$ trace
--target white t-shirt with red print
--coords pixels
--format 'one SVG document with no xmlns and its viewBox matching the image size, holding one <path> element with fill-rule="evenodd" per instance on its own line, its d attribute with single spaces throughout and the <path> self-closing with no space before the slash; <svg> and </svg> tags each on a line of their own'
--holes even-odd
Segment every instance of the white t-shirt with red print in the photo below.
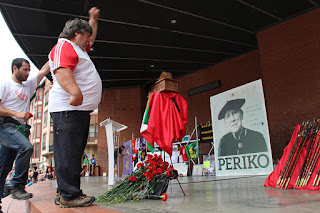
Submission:
<svg viewBox="0 0 320 213">
<path fill-rule="evenodd" d="M 60 38 L 49 54 L 49 61 L 50 69 L 53 79 L 53 85 L 49 95 L 49 112 L 56 112 L 76 110 L 82 111 L 86 111 L 93 110 L 97 109 L 101 99 L 102 87 L 102 83 L 99 75 L 92 61 L 87 53 L 90 49 L 89 43 L 87 49 L 88 50 L 84 51 L 76 44 L 67 39 Z M 80 89 L 83 95 L 83 101 L 82 105 L 78 106 L 73 106 L 68 103 L 68 101 L 71 95 L 62 88 L 56 79 L 54 71 L 59 68 L 69 68 L 73 73 L 74 78 Z"/>
<path fill-rule="evenodd" d="M 18 112 L 29 112 L 29 108 L 30 100 L 31 97 L 35 91 L 37 84 L 38 75 L 34 75 L 28 77 L 27 81 L 22 82 L 22 84 L 17 83 L 13 80 L 11 79 L 4 81 L 3 80 L 0 84 L 0 98 L 1 100 L 0 105 L 5 108 L 11 110 Z M 13 116 L 13 118 L 17 120 L 21 123 L 22 123 L 23 125 L 24 121 L 23 119 L 19 119 Z"/>
</svg>

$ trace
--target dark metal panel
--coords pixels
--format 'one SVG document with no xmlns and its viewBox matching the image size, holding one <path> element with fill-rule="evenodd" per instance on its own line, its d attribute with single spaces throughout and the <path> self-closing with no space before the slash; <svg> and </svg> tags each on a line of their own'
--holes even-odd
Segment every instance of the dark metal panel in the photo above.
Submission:
<svg viewBox="0 0 320 213">
<path fill-rule="evenodd" d="M 106 89 L 129 88 L 141 87 L 146 84 L 149 80 L 133 80 L 131 81 L 111 81 L 113 82 L 106 81 L 102 81 L 103 88 Z"/>
<path fill-rule="evenodd" d="M 146 4 L 140 6 L 138 1 L 136 6 L 132 9 L 131 13 L 125 15 L 128 21 L 142 25 L 150 26 L 159 28 L 163 30 L 176 31 L 197 34 L 205 36 L 215 37 L 254 45 L 256 43 L 255 34 L 252 32 L 248 32 L 206 20 L 185 14 L 180 13 L 163 8 L 152 5 Z M 176 24 L 171 24 L 170 21 L 173 18 L 177 20 Z"/>
<path fill-rule="evenodd" d="M 256 45 L 248 45 L 244 44 L 234 43 L 225 39 L 219 40 L 213 38 L 205 37 L 199 37 L 195 35 L 188 35 L 175 32 L 136 27 L 132 26 L 127 26 L 111 23 L 99 22 L 99 31 L 97 37 L 98 40 L 126 42 L 142 44 L 162 45 L 163 46 L 192 48 L 197 49 L 227 52 L 232 53 L 241 53 L 248 50 L 248 48 L 256 47 Z"/>
<path fill-rule="evenodd" d="M 227 57 L 231 56 L 226 54 L 210 53 L 206 52 L 190 51 L 175 49 L 161 48 L 157 47 L 139 46 L 127 45 L 119 44 L 99 43 L 99 45 L 95 45 L 94 49 L 93 56 L 108 57 L 132 58 L 161 60 L 184 61 L 196 62 L 208 64 L 217 62 L 222 60 Z"/>
<path fill-rule="evenodd" d="M 199 87 L 193 88 L 189 90 L 188 91 L 188 95 L 190 96 L 194 95 L 207 91 L 218 88 L 221 86 L 221 81 L 219 80 L 215 81 L 214 81 L 210 83 L 203 85 Z"/>
<path fill-rule="evenodd" d="M 72 18 L 71 16 L 66 16 L 55 14 L 46 13 L 39 11 L 28 10 L 20 8 L 5 6 L 5 10 L 10 14 L 10 19 L 14 21 L 15 24 L 14 27 L 16 29 L 15 33 L 19 33 L 35 35 L 45 35 L 58 36 L 63 28 L 66 21 Z"/>
<path fill-rule="evenodd" d="M 166 6 L 173 9 L 177 9 L 191 14 L 192 15 L 200 16 L 214 20 L 223 24 L 238 27 L 250 31 L 254 32 L 263 27 L 271 24 L 277 20 L 252 8 L 246 6 L 235 0 L 211 1 L 213 0 L 191 1 L 178 0 L 172 1 L 144 0 L 139 0 L 143 1 L 161 5 Z"/>
<path fill-rule="evenodd" d="M 106 1 L 96 0 L 30 0 L 26 1 L 10 0 L 0 0 L 0 8 L 10 29 L 18 43 L 39 69 L 46 62 L 48 53 L 55 44 L 60 33 L 66 21 L 75 17 L 88 19 L 88 9 L 97 5 L 101 10 L 97 40 L 93 47 L 94 51 L 89 53 L 103 81 L 103 89 L 140 87 L 150 80 L 158 77 L 162 71 L 169 71 L 176 78 L 251 51 L 257 48 L 255 32 L 307 11 L 319 7 L 319 0 L 296 0 L 292 1 L 286 0 L 226 0 L 220 1 L 204 0 L 200 1 L 188 0 L 161 1 L 155 0 L 110 0 Z M 174 19 L 176 23 L 170 22 Z"/>
<path fill-rule="evenodd" d="M 77 14 L 83 16 L 88 16 L 88 9 L 95 5 L 100 1 L 96 0 L 89 0 L 91 1 L 85 0 L 1 0 L 0 2 L 8 6 L 10 5 L 19 7 L 27 9 L 28 8 L 32 9 L 31 8 L 39 10 L 46 10 L 70 14 Z"/>
<path fill-rule="evenodd" d="M 106 72 L 99 71 L 99 74 L 102 79 L 110 80 L 111 79 L 146 79 L 152 80 L 156 79 L 160 76 L 161 72 L 161 71 L 156 72 L 152 71 L 148 71 L 140 72 L 130 71 L 128 72 L 124 70 L 125 71 L 118 71 L 120 72 L 114 71 L 104 71 Z M 171 72 L 174 78 L 185 73 L 178 72 L 180 73 Z"/>
<path fill-rule="evenodd" d="M 146 7 L 136 6 L 132 8 L 132 12 L 127 14 L 122 14 L 120 9 L 118 19 L 114 20 L 123 24 L 135 24 L 135 26 L 141 25 L 145 25 L 149 27 L 153 27 L 164 30 L 183 32 L 204 36 L 215 37 L 228 40 L 250 44 L 255 45 L 256 41 L 254 33 L 250 33 L 219 24 L 200 19 L 187 15 L 174 12 L 161 8 L 148 5 Z M 31 17 L 35 20 L 45 20 L 47 14 L 62 16 L 66 16 L 62 23 L 71 18 L 85 16 L 81 18 L 89 17 L 81 11 L 71 11 L 75 13 L 65 11 L 61 8 L 57 8 L 55 13 L 54 7 L 50 9 L 44 8 L 37 8 L 17 7 L 9 5 L 4 6 L 10 8 L 11 8 L 19 13 L 19 10 L 23 10 L 28 11 L 24 17 Z M 177 25 L 173 25 L 168 22 L 173 12 L 180 19 Z M 105 12 L 101 12 L 101 21 L 111 21 Z M 40 12 L 42 17 L 38 17 L 38 16 Z M 50 20 L 56 20 L 58 24 L 59 20 L 53 19 Z M 63 9 L 69 5 L 64 5 Z M 164 16 L 168 18 L 161 19 Z M 39 26 L 43 28 L 47 26 Z"/>
<path fill-rule="evenodd" d="M 319 7 L 320 3 L 320 0 L 306 0 L 308 1 L 312 4 L 318 7 Z"/>
<path fill-rule="evenodd" d="M 306 0 L 266 0 L 268 1 L 262 0 L 242 0 L 253 5 L 270 13 L 282 19 L 286 19 L 287 18 L 292 17 L 305 11 L 307 11 L 315 7 L 310 1 Z"/>
<path fill-rule="evenodd" d="M 206 52 L 192 51 L 188 51 L 177 49 L 154 47 L 142 46 L 119 44 L 109 43 L 100 43 L 93 46 L 94 51 L 90 52 L 89 54 L 94 57 L 104 57 L 131 58 L 157 60 L 185 61 L 204 63 L 206 64 L 211 63 L 215 63 L 233 55 L 227 54 L 222 54 Z M 26 36 L 20 35 L 16 35 L 17 38 L 23 38 L 24 44 L 30 54 L 34 54 L 47 55 L 50 51 L 52 47 L 56 44 L 57 38 L 33 37 Z"/>
<path fill-rule="evenodd" d="M 135 70 L 150 70 L 154 69 L 163 70 L 183 70 L 190 71 L 199 69 L 203 67 L 205 65 L 201 64 L 192 64 L 186 63 L 170 62 L 165 62 L 146 60 L 139 60 L 141 61 L 133 60 L 109 59 L 93 58 L 92 58 L 92 60 L 96 66 L 97 70 L 104 69 L 107 67 L 110 69 Z"/>
</svg>

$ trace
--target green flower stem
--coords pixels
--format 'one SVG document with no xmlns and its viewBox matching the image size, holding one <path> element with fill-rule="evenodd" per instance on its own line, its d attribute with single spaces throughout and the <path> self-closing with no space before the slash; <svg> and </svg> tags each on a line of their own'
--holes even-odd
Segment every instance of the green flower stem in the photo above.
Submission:
<svg viewBox="0 0 320 213">
<path fill-rule="evenodd" d="M 97 202 L 106 202 L 107 205 L 115 203 L 122 203 L 126 201 L 126 200 L 130 200 L 130 202 L 135 202 L 149 196 L 152 197 L 158 197 L 160 196 L 150 195 L 150 194 L 154 193 L 154 187 L 161 179 L 161 177 L 166 176 L 166 172 L 154 176 L 152 180 L 147 180 L 147 177 L 142 174 L 147 171 L 146 167 L 151 164 L 147 164 L 147 166 L 143 166 L 138 168 L 137 170 L 133 172 L 120 183 L 102 195 L 97 198 Z M 133 183 L 130 179 L 131 175 L 137 178 Z"/>
</svg>

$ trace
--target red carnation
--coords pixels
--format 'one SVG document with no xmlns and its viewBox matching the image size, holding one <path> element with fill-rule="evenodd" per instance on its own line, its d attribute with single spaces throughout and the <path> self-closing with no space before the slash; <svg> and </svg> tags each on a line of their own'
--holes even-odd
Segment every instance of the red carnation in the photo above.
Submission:
<svg viewBox="0 0 320 213">
<path fill-rule="evenodd" d="M 132 156 L 132 160 L 133 162 L 136 158 L 137 157 Z"/>
<path fill-rule="evenodd" d="M 137 168 L 139 168 L 145 165 L 142 163 L 138 163 L 137 166 Z"/>
<path fill-rule="evenodd" d="M 157 168 L 157 172 L 161 174 L 163 171 L 161 168 Z"/>
<path fill-rule="evenodd" d="M 151 174 L 147 176 L 147 180 L 152 180 L 154 176 L 154 175 L 150 173 Z"/>
<path fill-rule="evenodd" d="M 133 154 L 138 154 L 138 150 L 136 149 L 134 149 L 133 152 Z"/>
<path fill-rule="evenodd" d="M 158 158 L 157 154 L 155 154 L 153 159 L 156 161 L 158 161 L 159 158 Z"/>
<path fill-rule="evenodd" d="M 155 176 L 156 175 L 158 174 L 157 170 L 153 170 L 152 172 Z"/>
<path fill-rule="evenodd" d="M 33 114 L 29 112 L 27 113 L 31 116 L 29 117 L 33 117 Z"/>
<path fill-rule="evenodd" d="M 168 162 L 164 162 L 165 167 L 168 167 L 169 163 L 168 165 Z"/>
<path fill-rule="evenodd" d="M 131 180 L 133 182 L 134 182 L 138 179 L 134 176 L 132 176 L 128 179 Z"/>
<path fill-rule="evenodd" d="M 145 172 L 144 171 L 143 176 L 148 176 L 149 172 Z"/>
<path fill-rule="evenodd" d="M 168 196 L 167 195 L 166 193 L 161 193 L 163 194 L 159 197 L 162 198 L 162 201 L 166 201 Z"/>
</svg>

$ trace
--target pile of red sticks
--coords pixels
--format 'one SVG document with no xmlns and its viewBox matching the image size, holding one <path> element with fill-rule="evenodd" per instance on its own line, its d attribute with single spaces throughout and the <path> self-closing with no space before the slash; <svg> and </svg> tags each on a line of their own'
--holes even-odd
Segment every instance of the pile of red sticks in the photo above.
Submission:
<svg viewBox="0 0 320 213">
<path fill-rule="evenodd" d="M 292 175 L 296 168 L 297 163 L 300 159 L 302 151 L 306 149 L 306 155 L 304 159 L 297 178 L 294 187 L 301 186 L 307 186 L 310 180 L 311 175 L 313 172 L 320 156 L 320 138 L 316 135 L 320 134 L 319 130 L 320 126 L 320 120 L 319 118 L 312 121 L 306 121 L 302 122 L 301 126 L 296 139 L 291 150 L 286 162 L 281 172 L 277 182 L 277 187 L 284 189 L 286 189 L 292 177 Z M 313 181 L 313 186 L 319 186 L 320 178 L 320 166 Z"/>
</svg>

